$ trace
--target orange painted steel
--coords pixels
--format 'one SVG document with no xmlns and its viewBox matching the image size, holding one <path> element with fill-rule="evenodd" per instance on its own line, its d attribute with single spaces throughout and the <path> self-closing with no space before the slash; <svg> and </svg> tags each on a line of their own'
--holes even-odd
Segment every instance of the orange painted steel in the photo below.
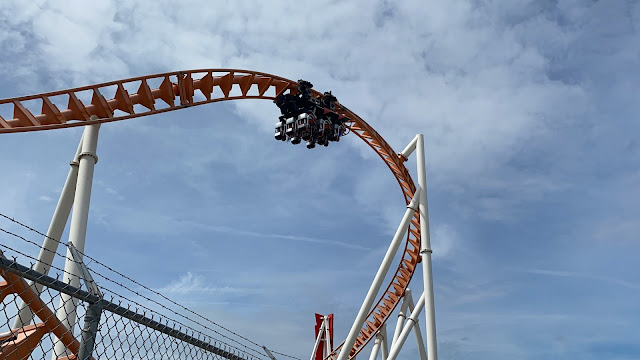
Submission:
<svg viewBox="0 0 640 360">
<path fill-rule="evenodd" d="M 80 345 L 71 332 L 60 321 L 39 296 L 27 283 L 23 278 L 7 271 L 0 271 L 0 275 L 6 280 L 0 284 L 1 293 L 4 299 L 8 294 L 13 293 L 17 294 L 31 310 L 42 322 L 35 325 L 30 325 L 13 331 L 9 333 L 0 334 L 0 340 L 5 340 L 0 347 L 0 354 L 3 359 L 20 360 L 29 358 L 32 352 L 45 334 L 52 333 L 63 343 L 70 352 L 77 355 Z"/>
<path fill-rule="evenodd" d="M 34 325 L 29 325 L 6 333 L 0 334 L 0 342 L 2 342 L 0 349 L 0 355 L 2 359 L 19 360 L 26 360 L 30 358 L 33 350 L 37 348 L 40 341 L 49 331 L 44 323 L 39 323 Z"/>
<path fill-rule="evenodd" d="M 0 133 L 35 131 L 87 125 L 121 120 L 144 116 L 220 101 L 243 99 L 272 99 L 287 91 L 296 92 L 297 83 L 281 77 L 259 72 L 234 69 L 201 69 L 144 76 L 48 93 L 0 100 L 0 110 L 3 105 L 13 106 L 13 118 L 0 118 Z M 419 260 L 420 236 L 419 216 L 417 212 L 410 225 L 402 258 L 392 280 L 369 315 L 350 354 L 350 358 L 354 357 L 375 335 L 398 304 L 413 275 Z M 406 159 L 396 154 L 388 143 L 366 122 L 346 107 L 338 103 L 335 111 L 352 119 L 346 125 L 354 133 L 369 145 L 381 158 L 389 168 L 399 183 L 406 203 L 410 202 L 416 187 L 404 163 Z M 341 345 L 328 358 L 335 359 Z M 113 94 L 109 99 L 103 96 L 108 90 Z M 60 109 L 55 103 L 66 104 L 66 109 Z M 41 108 L 40 113 L 32 113 L 30 109 Z M 321 97 L 320 93 L 313 90 L 313 97 Z M 153 89 L 149 83 L 157 84 Z"/>
</svg>

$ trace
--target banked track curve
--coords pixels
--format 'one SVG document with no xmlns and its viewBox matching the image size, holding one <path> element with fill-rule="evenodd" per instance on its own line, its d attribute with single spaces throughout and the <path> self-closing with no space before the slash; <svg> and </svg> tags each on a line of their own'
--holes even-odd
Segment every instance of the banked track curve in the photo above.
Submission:
<svg viewBox="0 0 640 360">
<path fill-rule="evenodd" d="M 116 121 L 155 114 L 213 102 L 243 99 L 262 99 L 273 100 L 277 96 L 288 91 L 294 94 L 297 90 L 297 83 L 288 79 L 260 72 L 234 69 L 200 69 L 143 76 L 82 87 L 40 94 L 0 100 L 0 109 L 13 106 L 13 118 L 3 118 L 0 114 L 0 134 L 8 133 L 47 130 Z M 409 228 L 402 258 L 391 281 L 368 316 L 350 353 L 350 358 L 355 357 L 374 336 L 386 321 L 400 301 L 420 261 L 420 230 L 419 215 L 416 211 Z M 404 163 L 406 159 L 395 153 L 390 145 L 364 120 L 341 104 L 336 103 L 336 112 L 345 115 L 351 120 L 345 125 L 372 148 L 387 165 L 399 183 L 406 203 L 410 202 L 416 189 L 415 185 Z M 326 359 L 334 360 L 342 349 L 341 343 Z M 313 97 L 321 97 L 320 93 L 314 90 Z M 39 109 L 41 113 L 33 113 L 32 109 Z M 104 97 L 108 93 L 112 93 L 113 97 Z"/>
</svg>

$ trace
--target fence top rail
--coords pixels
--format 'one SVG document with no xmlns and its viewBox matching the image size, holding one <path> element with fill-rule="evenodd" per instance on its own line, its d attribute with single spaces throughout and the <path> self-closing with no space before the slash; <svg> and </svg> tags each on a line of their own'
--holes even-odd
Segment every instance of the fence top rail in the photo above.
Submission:
<svg viewBox="0 0 640 360">
<path fill-rule="evenodd" d="M 36 271 L 4 256 L 0 256 L 0 270 L 12 273 L 39 284 L 70 296 L 87 303 L 96 305 L 107 311 L 111 312 L 137 323 L 202 349 L 230 360 L 237 360 L 256 359 L 256 357 L 236 348 L 236 352 L 246 355 L 244 357 L 235 353 L 221 348 L 210 343 L 176 329 L 168 325 L 152 319 L 113 302 L 107 300 L 54 278 Z"/>
</svg>

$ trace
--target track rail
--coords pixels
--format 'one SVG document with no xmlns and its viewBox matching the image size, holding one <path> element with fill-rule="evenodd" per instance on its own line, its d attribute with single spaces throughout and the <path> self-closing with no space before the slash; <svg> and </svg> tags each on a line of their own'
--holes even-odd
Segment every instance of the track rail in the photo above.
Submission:
<svg viewBox="0 0 640 360">
<path fill-rule="evenodd" d="M 295 93 L 297 85 L 294 81 L 261 72 L 233 69 L 198 69 L 137 77 L 77 88 L 21 97 L 0 100 L 0 108 L 13 105 L 13 118 L 0 118 L 0 133 L 24 132 L 56 129 L 123 120 L 221 101 L 244 99 L 265 99 L 270 100 L 287 91 Z M 350 353 L 350 358 L 354 358 L 375 335 L 399 303 L 419 263 L 420 233 L 419 215 L 416 211 L 407 233 L 407 239 L 401 261 L 391 281 L 368 316 Z M 392 148 L 374 129 L 355 113 L 338 103 L 335 111 L 352 119 L 345 125 L 372 148 L 387 165 L 400 185 L 406 204 L 410 202 L 416 187 L 404 163 L 405 159 L 394 152 Z M 326 359 L 334 360 L 342 349 L 341 343 Z M 319 97 L 320 93 L 314 91 L 312 96 Z M 39 108 L 39 113 L 31 112 Z"/>
</svg>

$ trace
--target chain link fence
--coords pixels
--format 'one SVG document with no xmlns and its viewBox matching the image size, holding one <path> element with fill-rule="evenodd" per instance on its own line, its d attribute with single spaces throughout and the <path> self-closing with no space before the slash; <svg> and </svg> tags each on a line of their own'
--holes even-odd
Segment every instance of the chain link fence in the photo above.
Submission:
<svg viewBox="0 0 640 360">
<path fill-rule="evenodd" d="M 157 313 L 149 315 L 136 309 L 104 299 L 91 293 L 35 271 L 3 256 L 0 260 L 0 272 L 5 281 L 0 286 L 2 304 L 0 310 L 1 321 L 0 348 L 2 359 L 121 359 L 202 359 L 259 360 L 256 356 L 217 340 L 207 334 L 191 329 L 184 329 L 173 321 Z M 74 302 L 73 308 L 80 330 L 75 333 L 68 330 L 64 320 L 75 316 L 71 313 L 64 313 L 60 322 L 53 311 L 62 294 L 66 294 L 67 302 Z M 24 279 L 30 280 L 43 287 L 39 294 Z M 25 325 L 15 328 L 17 318 Z M 24 303 L 28 311 L 19 312 Z M 59 309 L 67 308 L 65 301 Z M 55 346 L 58 341 L 64 344 Z"/>
<path fill-rule="evenodd" d="M 60 242 L 0 212 L 0 359 L 20 360 L 25 359 L 69 360 L 82 359 L 190 359 L 273 360 L 271 353 L 296 360 L 301 359 L 271 350 L 267 357 L 263 346 L 179 304 L 160 293 L 123 274 L 94 258 L 79 251 L 70 243 Z M 45 237 L 45 241 L 53 241 L 56 247 L 48 248 L 29 238 L 34 234 Z M 100 282 L 100 286 L 93 280 L 94 275 Z M 40 252 L 39 256 L 32 256 L 35 250 Z"/>
</svg>

